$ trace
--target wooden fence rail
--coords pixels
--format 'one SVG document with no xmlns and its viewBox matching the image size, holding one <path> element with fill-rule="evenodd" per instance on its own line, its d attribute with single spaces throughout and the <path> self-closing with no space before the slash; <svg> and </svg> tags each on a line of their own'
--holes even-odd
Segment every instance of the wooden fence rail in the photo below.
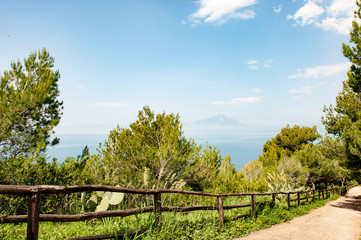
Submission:
<svg viewBox="0 0 361 240">
<path fill-rule="evenodd" d="M 335 193 L 341 195 L 347 190 L 344 188 L 334 188 L 322 190 L 313 190 L 293 192 L 248 193 L 215 194 L 181 190 L 136 189 L 99 185 L 54 186 L 43 185 L 35 186 L 5 185 L 0 185 L 0 194 L 23 195 L 28 195 L 29 198 L 28 215 L 0 215 L 0 223 L 8 223 L 27 222 L 27 240 L 38 240 L 39 222 L 44 222 L 48 221 L 57 222 L 66 222 L 81 221 L 109 217 L 124 217 L 140 213 L 155 212 L 155 224 L 159 227 L 162 223 L 162 212 L 187 212 L 203 210 L 218 210 L 219 218 L 222 227 L 224 224 L 224 210 L 238 208 L 251 207 L 251 215 L 256 217 L 256 206 L 262 204 L 269 203 L 276 204 L 276 196 L 282 194 L 287 196 L 287 206 L 290 207 L 292 201 L 297 201 L 297 206 L 300 206 L 302 199 L 309 203 L 310 197 L 314 202 L 316 197 L 324 199 Z M 153 206 L 132 209 L 90 212 L 74 215 L 40 214 L 40 200 L 42 195 L 51 194 L 67 194 L 79 192 L 90 192 L 92 191 L 105 191 L 147 195 L 153 195 L 154 201 Z M 208 196 L 217 198 L 217 206 L 191 206 L 187 207 L 171 206 L 162 206 L 162 193 L 184 194 L 189 195 Z M 232 196 L 251 196 L 251 203 L 224 206 L 223 199 Z M 121 237 L 125 234 L 135 234 L 134 230 L 127 233 L 112 234 L 75 238 L 73 239 L 101 239 Z M 272 200 L 265 202 L 256 202 L 256 196 L 264 196 L 267 195 L 272 196 Z M 291 199 L 291 196 L 296 194 L 297 198 Z M 246 215 L 240 215 L 233 218 L 236 219 Z M 300 196 L 305 193 L 305 197 Z"/>
</svg>

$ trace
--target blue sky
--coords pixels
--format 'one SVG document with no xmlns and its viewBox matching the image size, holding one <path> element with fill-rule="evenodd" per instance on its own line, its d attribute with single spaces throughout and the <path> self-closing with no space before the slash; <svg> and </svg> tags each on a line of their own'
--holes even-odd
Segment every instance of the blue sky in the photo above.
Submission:
<svg viewBox="0 0 361 240">
<path fill-rule="evenodd" d="M 0 0 L 0 73 L 9 68 L 11 60 L 24 59 L 31 52 L 45 47 L 55 58 L 55 67 L 62 73 L 59 85 L 64 106 L 64 113 L 60 124 L 56 129 L 57 133 L 106 133 L 117 125 L 126 126 L 136 119 L 138 110 L 147 105 L 157 112 L 163 111 L 179 113 L 185 124 L 220 114 L 225 114 L 247 125 L 283 127 L 287 124 L 310 125 L 319 125 L 324 105 L 334 103 L 336 95 L 341 89 L 349 64 L 340 51 L 342 42 L 348 42 L 355 0 L 290 0 L 286 1 L 272 0 L 177 0 L 91 1 L 87 0 L 65 1 L 12 1 Z"/>
</svg>

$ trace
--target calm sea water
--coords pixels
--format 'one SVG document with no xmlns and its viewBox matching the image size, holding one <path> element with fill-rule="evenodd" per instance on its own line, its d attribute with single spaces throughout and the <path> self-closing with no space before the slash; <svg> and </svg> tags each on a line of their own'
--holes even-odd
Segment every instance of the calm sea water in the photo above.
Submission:
<svg viewBox="0 0 361 240">
<path fill-rule="evenodd" d="M 213 136 L 208 138 L 202 137 L 193 137 L 197 144 L 204 144 L 207 142 L 211 145 L 216 146 L 221 152 L 221 156 L 231 155 L 231 159 L 238 170 L 241 170 L 242 166 L 247 163 L 258 158 L 258 155 L 262 153 L 263 144 L 275 135 L 267 134 L 262 134 L 260 135 L 255 135 L 231 137 L 217 137 Z M 54 147 L 49 148 L 47 153 L 50 158 L 57 158 L 59 162 L 63 162 L 68 157 L 76 157 L 81 154 L 85 146 L 88 146 L 91 154 L 96 154 L 99 143 L 103 143 L 106 139 L 108 135 L 98 134 L 81 134 L 63 135 L 55 135 L 60 138 L 60 143 Z"/>
</svg>

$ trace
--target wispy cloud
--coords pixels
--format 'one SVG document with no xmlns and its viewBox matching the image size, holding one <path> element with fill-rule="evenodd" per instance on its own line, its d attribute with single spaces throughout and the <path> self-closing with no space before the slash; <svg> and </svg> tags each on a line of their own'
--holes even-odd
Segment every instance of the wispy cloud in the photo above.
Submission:
<svg viewBox="0 0 361 240">
<path fill-rule="evenodd" d="M 282 11 L 282 4 L 276 7 L 273 7 L 274 12 L 278 14 L 279 13 Z"/>
<path fill-rule="evenodd" d="M 99 107 L 104 107 L 115 108 L 124 107 L 128 105 L 128 104 L 120 102 L 97 102 L 93 104 L 94 106 Z"/>
<path fill-rule="evenodd" d="M 252 92 L 257 93 L 263 92 L 263 89 L 258 88 L 254 88 L 253 87 Z"/>
<path fill-rule="evenodd" d="M 233 98 L 229 100 L 225 101 L 213 101 L 212 104 L 217 105 L 232 105 L 244 103 L 254 103 L 263 102 L 263 98 L 261 97 L 246 97 L 244 98 Z"/>
<path fill-rule="evenodd" d="M 308 0 L 306 4 L 302 7 L 294 14 L 288 16 L 288 19 L 292 19 L 296 21 L 296 25 L 302 25 L 300 26 L 308 25 L 312 24 L 312 25 L 325 31 L 334 31 L 340 34 L 348 34 L 350 29 L 353 18 L 353 13 L 356 8 L 355 1 L 351 0 L 336 0 L 324 1 Z"/>
<path fill-rule="evenodd" d="M 259 69 L 259 66 L 255 65 L 250 65 L 249 68 L 253 70 L 255 70 Z"/>
<path fill-rule="evenodd" d="M 305 86 L 307 87 L 303 87 L 296 89 L 289 89 L 288 92 L 292 94 L 298 94 L 311 93 L 312 91 L 313 86 Z"/>
<path fill-rule="evenodd" d="M 252 59 L 250 59 L 245 62 L 249 65 L 257 64 L 258 62 L 259 61 Z"/>
<path fill-rule="evenodd" d="M 329 76 L 342 72 L 346 72 L 350 66 L 350 62 L 344 62 L 346 63 L 341 63 L 330 65 L 320 65 L 315 67 L 309 68 L 308 68 L 303 71 L 299 69 L 299 72 L 293 75 L 288 76 L 290 79 L 305 78 L 313 78 L 315 79 Z"/>
<path fill-rule="evenodd" d="M 263 63 L 258 61 L 258 60 L 253 59 L 249 59 L 245 61 L 247 62 L 246 63 L 250 69 L 255 70 L 260 69 L 259 64 L 265 68 L 271 68 L 270 62 L 271 64 L 273 61 L 272 59 L 264 61 Z"/>
<path fill-rule="evenodd" d="M 189 16 L 188 19 L 191 23 L 196 24 L 209 23 L 218 24 L 222 24 L 230 19 L 250 19 L 255 17 L 256 13 L 252 10 L 242 10 L 245 8 L 256 4 L 257 0 L 200 0 L 199 2 L 200 4 L 199 9 L 194 13 Z M 183 23 L 187 23 L 184 20 Z"/>
</svg>

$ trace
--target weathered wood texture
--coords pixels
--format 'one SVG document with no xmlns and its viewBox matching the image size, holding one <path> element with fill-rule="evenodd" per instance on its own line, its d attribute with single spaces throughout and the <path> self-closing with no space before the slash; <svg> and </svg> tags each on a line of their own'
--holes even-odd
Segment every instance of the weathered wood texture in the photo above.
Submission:
<svg viewBox="0 0 361 240">
<path fill-rule="evenodd" d="M 27 225 L 27 240 L 38 240 L 39 222 L 40 200 L 41 195 L 39 194 L 41 193 L 34 193 L 29 196 L 29 201 Z"/>
<path fill-rule="evenodd" d="M 144 194 L 167 193 L 174 193 L 191 195 L 195 195 L 217 197 L 243 196 L 249 196 L 253 194 L 260 196 L 262 195 L 283 194 L 297 194 L 297 191 L 291 192 L 279 192 L 257 193 L 234 193 L 222 194 L 206 193 L 191 191 L 182 190 L 160 189 L 137 189 L 120 187 L 101 185 L 84 185 L 64 186 L 42 185 L 33 186 L 13 185 L 0 185 L 0 194 L 13 194 L 24 195 L 32 193 L 37 192 L 48 194 L 66 194 L 78 192 L 106 191 L 117 192 L 129 193 L 134 194 Z M 302 193 L 313 191 L 309 190 L 307 191 L 298 191 Z"/>
<path fill-rule="evenodd" d="M 0 215 L 0 223 L 7 223 L 28 222 L 27 239 L 38 239 L 39 221 L 66 222 L 81 221 L 107 217 L 123 217 L 146 212 L 154 212 L 156 217 L 155 225 L 159 227 L 162 223 L 162 212 L 187 212 L 203 210 L 218 210 L 221 227 L 224 225 L 224 210 L 236 208 L 251 207 L 251 215 L 256 217 L 256 206 L 263 204 L 276 204 L 276 194 L 287 194 L 287 206 L 290 207 L 290 201 L 297 201 L 298 207 L 301 203 L 301 199 L 309 201 L 309 193 L 312 192 L 312 200 L 315 200 L 315 192 L 318 191 L 318 198 L 325 198 L 325 190 L 313 190 L 294 192 L 249 193 L 240 193 L 218 194 L 179 190 L 138 189 L 98 185 L 55 186 L 42 185 L 36 186 L 0 185 L 0 194 L 29 195 L 29 208 L 28 215 L 16 215 L 14 216 Z M 44 197 L 48 194 L 66 194 L 78 192 L 90 192 L 93 191 L 104 191 L 119 192 L 137 194 L 152 194 L 154 197 L 154 205 L 148 207 L 120 210 L 92 212 L 75 215 L 39 214 L 40 206 L 40 198 Z M 192 206 L 188 207 L 170 206 L 162 206 L 161 193 L 182 194 L 204 196 L 217 197 L 217 206 Z M 233 196 L 251 196 L 251 203 L 247 204 L 230 205 L 226 206 L 223 205 L 223 198 Z M 134 235 L 137 231 L 132 231 L 125 233 L 111 234 L 77 238 L 73 239 L 100 239 L 117 238 Z M 266 195 L 271 196 L 272 200 L 263 202 L 256 202 L 256 196 L 263 196 Z M 335 189 L 339 190 L 340 195 L 344 193 L 345 189 L 334 188 L 326 191 L 326 199 Z M 297 198 L 290 199 L 291 194 L 297 194 Z M 234 219 L 250 215 L 247 214 L 234 217 Z M 306 197 L 301 197 L 301 194 L 306 194 Z"/>
<path fill-rule="evenodd" d="M 90 212 L 81 214 L 73 215 L 44 214 L 39 214 L 39 221 L 44 222 L 71 222 L 89 220 L 108 217 L 124 217 L 136 214 L 150 212 L 154 212 L 154 206 L 139 208 L 123 210 L 102 211 L 96 212 Z M 161 208 L 162 212 L 188 212 L 204 210 L 217 210 L 217 206 L 193 206 L 189 207 L 167 206 L 162 206 Z M 0 223 L 7 223 L 28 222 L 28 215 L 16 215 L 12 216 L 6 215 L 0 215 Z M 241 204 L 237 205 L 233 205 L 223 206 L 223 209 L 226 210 L 236 208 L 248 207 L 252 204 Z"/>
<path fill-rule="evenodd" d="M 290 193 L 287 193 L 287 207 L 290 208 Z"/>
<path fill-rule="evenodd" d="M 155 225 L 157 226 L 161 226 L 162 222 L 162 210 L 161 197 L 161 193 L 155 193 L 154 196 L 154 204 L 155 220 Z"/>
<path fill-rule="evenodd" d="M 217 205 L 219 216 L 220 224 L 223 228 L 224 224 L 224 216 L 223 201 L 222 197 L 217 197 Z"/>
<path fill-rule="evenodd" d="M 253 194 L 251 196 L 251 213 L 254 217 L 256 214 L 256 200 L 255 198 L 256 196 L 257 195 Z"/>
</svg>

